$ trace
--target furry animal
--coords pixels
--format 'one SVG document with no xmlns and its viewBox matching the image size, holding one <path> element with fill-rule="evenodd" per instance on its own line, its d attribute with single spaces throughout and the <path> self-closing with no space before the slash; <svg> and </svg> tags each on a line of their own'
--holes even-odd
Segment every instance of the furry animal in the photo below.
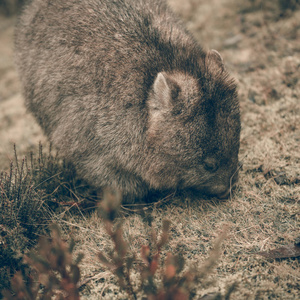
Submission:
<svg viewBox="0 0 300 300">
<path fill-rule="evenodd" d="M 74 164 L 79 174 L 96 188 L 109 187 L 121 191 L 124 201 L 134 201 L 147 195 L 149 191 L 157 191 L 191 189 L 219 197 L 227 197 L 231 184 L 236 182 L 240 133 L 240 115 L 235 82 L 226 71 L 220 54 L 214 50 L 206 52 L 201 48 L 163 0 L 32 0 L 25 9 L 17 25 L 15 43 L 16 59 L 27 107 L 33 114 L 45 133 L 63 156 Z"/>
</svg>

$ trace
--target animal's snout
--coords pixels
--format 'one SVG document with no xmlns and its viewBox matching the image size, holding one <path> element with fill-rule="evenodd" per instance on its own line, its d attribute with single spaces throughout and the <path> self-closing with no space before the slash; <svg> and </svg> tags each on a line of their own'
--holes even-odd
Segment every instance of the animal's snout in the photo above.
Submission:
<svg viewBox="0 0 300 300">
<path fill-rule="evenodd" d="M 208 187 L 208 194 L 215 197 L 222 199 L 225 199 L 229 197 L 230 195 L 235 189 L 237 185 L 238 179 L 238 168 L 231 177 L 227 180 L 223 182 L 218 183 L 210 187 Z"/>
<path fill-rule="evenodd" d="M 225 199 L 229 197 L 232 192 L 233 192 L 236 187 L 236 183 L 232 184 L 234 185 L 222 185 L 214 186 L 209 193 L 212 196 L 216 197 L 220 199 Z"/>
<path fill-rule="evenodd" d="M 221 185 L 223 184 L 215 186 L 208 190 L 208 194 L 215 197 L 222 199 L 228 198 L 228 197 L 230 193 L 230 187 L 226 185 Z"/>
</svg>

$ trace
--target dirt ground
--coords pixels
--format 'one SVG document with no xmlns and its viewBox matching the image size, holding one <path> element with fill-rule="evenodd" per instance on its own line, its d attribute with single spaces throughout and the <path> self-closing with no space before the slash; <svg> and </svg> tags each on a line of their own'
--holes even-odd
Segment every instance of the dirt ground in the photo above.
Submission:
<svg viewBox="0 0 300 300">
<path fill-rule="evenodd" d="M 155 221 L 160 224 L 162 218 L 166 217 L 172 220 L 174 235 L 170 242 L 170 249 L 181 249 L 183 254 L 192 264 L 203 261 L 212 241 L 225 224 L 230 225 L 230 234 L 224 245 L 224 254 L 214 275 L 215 282 L 212 286 L 199 292 L 199 297 L 213 291 L 224 289 L 227 282 L 237 281 L 238 287 L 232 299 L 300 299 L 299 260 L 267 261 L 254 255 L 255 251 L 267 250 L 293 242 L 299 234 L 300 162 L 300 10 L 279 8 L 276 1 L 200 0 L 169 0 L 172 7 L 186 22 L 189 29 L 204 48 L 218 50 L 223 56 L 226 66 L 238 83 L 242 120 L 240 159 L 243 163 L 238 190 L 235 196 L 224 203 L 191 203 L 187 200 L 178 201 L 154 212 Z M 45 141 L 41 131 L 30 114 L 26 112 L 20 90 L 20 86 L 13 62 L 13 29 L 15 17 L 7 18 L 0 16 L 0 170 L 6 169 L 13 154 L 13 144 L 16 143 L 20 157 L 38 145 L 39 140 Z M 94 253 L 100 242 L 106 240 L 99 232 L 99 220 L 94 216 L 79 221 L 71 216 L 67 226 L 77 228 L 81 247 L 85 247 L 86 259 L 84 264 L 85 274 L 98 270 L 100 275 L 90 285 L 88 291 L 84 292 L 87 299 L 113 299 L 110 291 L 114 293 L 116 299 L 126 299 L 117 292 L 112 277 L 98 265 L 94 263 Z M 125 229 L 136 238 L 132 246 L 138 252 L 138 243 L 145 240 L 141 222 L 138 216 L 125 217 Z M 101 280 L 106 280 L 106 285 L 100 284 Z M 89 239 L 86 233 L 90 233 Z"/>
<path fill-rule="evenodd" d="M 2 170 L 6 169 L 13 154 L 13 145 L 16 144 L 19 150 L 21 155 L 27 153 L 27 151 L 35 147 L 41 138 L 43 140 L 41 131 L 30 114 L 26 113 L 24 103 L 20 91 L 20 87 L 17 73 L 14 66 L 13 51 L 13 37 L 15 18 L 6 18 L 0 15 L 0 169 Z"/>
</svg>

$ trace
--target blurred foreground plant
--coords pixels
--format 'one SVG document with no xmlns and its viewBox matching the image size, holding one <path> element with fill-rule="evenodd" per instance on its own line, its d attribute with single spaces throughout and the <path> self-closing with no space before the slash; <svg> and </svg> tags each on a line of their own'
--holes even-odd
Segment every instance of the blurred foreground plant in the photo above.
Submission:
<svg viewBox="0 0 300 300">
<path fill-rule="evenodd" d="M 113 250 L 107 255 L 101 252 L 97 255 L 103 265 L 113 272 L 117 278 L 120 288 L 126 291 L 130 299 L 138 299 L 139 295 L 146 296 L 148 300 L 175 300 L 194 299 L 197 295 L 197 291 L 201 285 L 201 280 L 205 278 L 216 264 L 220 253 L 220 247 L 221 243 L 225 237 L 225 233 L 221 234 L 214 246 L 209 258 L 201 268 L 196 267 L 187 269 L 183 256 L 166 253 L 166 259 L 162 260 L 162 249 L 167 244 L 169 237 L 170 222 L 166 220 L 163 221 L 161 235 L 159 239 L 152 225 L 149 240 L 149 245 L 141 245 L 141 259 L 137 258 L 134 254 L 130 253 L 128 242 L 124 240 L 122 227 L 119 222 L 115 227 L 114 223 L 121 202 L 121 198 L 119 194 L 105 190 L 103 200 L 100 204 L 100 213 L 103 218 L 106 230 L 113 242 Z M 234 284 L 228 288 L 226 295 L 222 296 L 219 292 L 209 299 L 229 299 L 230 295 L 234 289 Z M 131 273 L 137 273 L 139 278 L 140 285 L 133 284 L 131 278 Z M 147 221 L 151 226 L 151 217 L 147 216 Z"/>
<path fill-rule="evenodd" d="M 182 256 L 167 253 L 166 258 L 162 260 L 163 252 L 163 247 L 167 244 L 169 237 L 170 222 L 165 220 L 162 225 L 162 232 L 159 239 L 152 225 L 148 240 L 150 244 L 141 246 L 141 256 L 139 257 L 129 251 L 130 246 L 123 236 L 122 224 L 116 222 L 121 200 L 120 194 L 106 190 L 99 206 L 99 211 L 103 219 L 106 231 L 113 241 L 113 249 L 107 253 L 98 253 L 99 259 L 103 265 L 110 269 L 117 278 L 120 289 L 126 291 L 129 299 L 167 300 L 182 300 L 199 298 L 199 288 L 201 288 L 202 280 L 207 277 L 209 273 L 216 264 L 220 250 L 220 245 L 224 237 L 224 233 L 219 237 L 206 263 L 200 268 L 195 267 L 188 269 Z M 41 238 L 36 251 L 31 251 L 29 255 L 24 255 L 24 262 L 31 266 L 25 281 L 24 274 L 17 272 L 11 282 L 13 293 L 8 290 L 4 292 L 5 299 L 26 299 L 30 300 L 43 299 L 63 299 L 76 300 L 80 299 L 79 292 L 80 269 L 78 265 L 84 256 L 81 254 L 73 261 L 74 240 L 70 242 L 69 247 L 62 239 L 57 226 L 52 226 L 52 236 L 48 238 Z M 228 287 L 225 295 L 218 293 L 209 295 L 210 299 L 229 299 L 230 295 L 234 291 L 235 283 Z M 146 217 L 149 226 L 151 224 L 151 217 Z M 136 275 L 133 283 L 132 273 Z"/>
<path fill-rule="evenodd" d="M 73 260 L 72 254 L 75 244 L 72 238 L 69 246 L 61 237 L 60 232 L 57 226 L 53 225 L 50 238 L 44 237 L 40 238 L 37 251 L 31 251 L 28 255 L 24 255 L 24 261 L 31 267 L 31 271 L 28 275 L 26 282 L 23 275 L 20 272 L 16 273 L 11 282 L 11 286 L 14 293 L 13 295 L 8 291 L 3 292 L 5 299 L 16 299 L 20 300 L 26 299 L 30 300 L 41 299 L 53 299 L 54 295 L 56 299 L 62 299 L 75 300 L 79 299 L 79 290 L 77 286 L 80 278 L 80 271 L 78 265 L 83 257 L 80 253 L 74 261 Z"/>
</svg>

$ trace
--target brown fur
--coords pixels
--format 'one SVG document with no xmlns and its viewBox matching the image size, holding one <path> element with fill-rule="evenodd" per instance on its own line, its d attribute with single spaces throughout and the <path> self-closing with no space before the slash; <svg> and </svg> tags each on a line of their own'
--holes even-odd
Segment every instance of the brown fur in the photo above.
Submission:
<svg viewBox="0 0 300 300">
<path fill-rule="evenodd" d="M 240 116 L 235 84 L 224 68 L 222 59 L 216 51 L 204 52 L 162 0 L 33 0 L 24 11 L 16 30 L 16 60 L 23 86 L 27 107 L 34 115 L 46 134 L 63 156 L 74 163 L 79 173 L 92 185 L 98 188 L 107 186 L 121 190 L 127 202 L 144 196 L 151 190 L 185 189 L 190 188 L 221 197 L 228 192 L 230 180 L 237 170 L 240 129 Z"/>
</svg>

